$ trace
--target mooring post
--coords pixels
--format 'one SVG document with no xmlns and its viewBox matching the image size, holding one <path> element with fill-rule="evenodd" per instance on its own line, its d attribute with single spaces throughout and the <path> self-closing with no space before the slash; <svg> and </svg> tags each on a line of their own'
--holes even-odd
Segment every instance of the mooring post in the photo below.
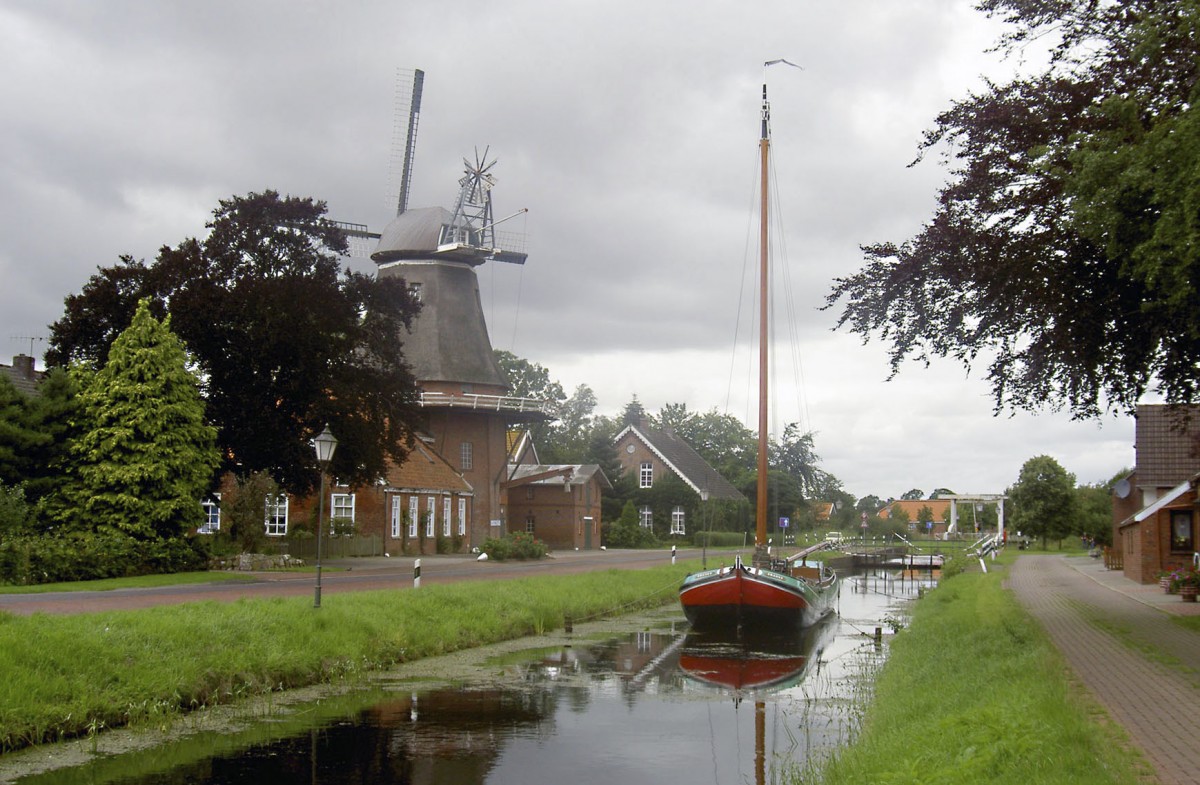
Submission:
<svg viewBox="0 0 1200 785">
<path fill-rule="evenodd" d="M 414 563 L 413 582 L 413 588 L 416 589 L 420 587 L 421 577 L 421 559 L 416 559 Z"/>
</svg>

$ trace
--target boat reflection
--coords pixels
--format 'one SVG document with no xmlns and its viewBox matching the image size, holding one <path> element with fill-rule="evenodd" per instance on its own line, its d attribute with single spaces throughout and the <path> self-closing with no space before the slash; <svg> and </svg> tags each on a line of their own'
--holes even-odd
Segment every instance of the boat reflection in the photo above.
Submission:
<svg viewBox="0 0 1200 785">
<path fill-rule="evenodd" d="M 679 668 L 690 680 L 731 691 L 736 694 L 771 692 L 800 684 L 818 664 L 823 650 L 835 638 L 838 622 L 836 616 L 830 615 L 812 626 L 785 634 L 744 633 L 739 636 L 708 632 L 693 632 L 688 634 L 679 657 Z"/>
</svg>

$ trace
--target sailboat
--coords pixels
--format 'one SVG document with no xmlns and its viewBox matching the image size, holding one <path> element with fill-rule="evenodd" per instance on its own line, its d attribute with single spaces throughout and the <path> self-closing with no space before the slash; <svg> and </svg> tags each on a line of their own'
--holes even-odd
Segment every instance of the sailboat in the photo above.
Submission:
<svg viewBox="0 0 1200 785">
<path fill-rule="evenodd" d="M 837 576 L 822 565 L 807 566 L 807 556 L 828 547 L 828 543 L 819 543 L 788 558 L 774 558 L 767 543 L 768 363 L 769 292 L 768 223 L 768 166 L 770 145 L 769 108 L 767 84 L 763 84 L 760 149 L 760 243 L 758 423 L 755 552 L 750 566 L 738 554 L 733 565 L 687 575 L 679 590 L 680 601 L 687 619 L 694 629 L 756 630 L 800 628 L 812 625 L 830 611 L 837 592 Z"/>
</svg>

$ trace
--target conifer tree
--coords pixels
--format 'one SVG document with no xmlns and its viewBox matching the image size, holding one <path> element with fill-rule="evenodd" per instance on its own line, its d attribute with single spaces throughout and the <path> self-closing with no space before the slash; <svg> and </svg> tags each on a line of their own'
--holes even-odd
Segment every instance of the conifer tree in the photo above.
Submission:
<svg viewBox="0 0 1200 785">
<path fill-rule="evenodd" d="M 83 377 L 80 395 L 84 431 L 72 445 L 72 476 L 63 490 L 64 503 L 56 511 L 67 526 L 108 533 L 121 532 L 142 540 L 175 538 L 202 522 L 201 497 L 209 485 L 220 458 L 215 447 L 216 430 L 206 424 L 196 376 L 188 370 L 184 345 L 169 329 L 169 317 L 161 323 L 151 315 L 147 301 L 141 301 L 129 327 L 114 341 L 107 362 L 101 370 Z"/>
</svg>

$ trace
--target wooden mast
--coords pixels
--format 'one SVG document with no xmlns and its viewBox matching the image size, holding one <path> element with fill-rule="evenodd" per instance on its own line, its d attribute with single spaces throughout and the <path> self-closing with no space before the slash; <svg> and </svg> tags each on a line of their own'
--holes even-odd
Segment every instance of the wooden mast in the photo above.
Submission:
<svg viewBox="0 0 1200 785">
<path fill-rule="evenodd" d="M 768 341 L 769 277 L 768 260 L 768 198 L 769 106 L 767 98 L 767 86 L 764 82 L 762 94 L 762 110 L 760 144 L 760 222 L 759 387 L 756 505 L 756 562 L 766 562 L 767 502 L 768 467 L 767 452 L 768 412 L 768 372 L 769 364 Z"/>
</svg>

